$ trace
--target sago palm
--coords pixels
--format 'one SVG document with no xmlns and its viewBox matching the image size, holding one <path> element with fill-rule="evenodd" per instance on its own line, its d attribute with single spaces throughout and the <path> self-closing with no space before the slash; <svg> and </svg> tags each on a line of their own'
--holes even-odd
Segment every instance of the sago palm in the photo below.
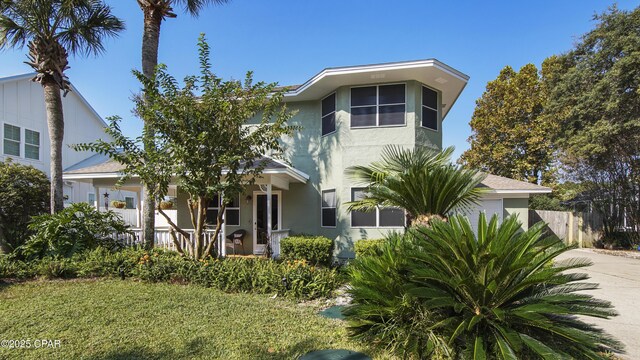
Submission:
<svg viewBox="0 0 640 360">
<path fill-rule="evenodd" d="M 207 5 L 215 4 L 217 5 L 229 2 L 229 0 L 136 0 L 143 13 L 143 32 L 141 57 L 142 59 L 142 73 L 148 78 L 152 77 L 158 64 L 158 55 L 161 25 L 166 18 L 174 18 L 178 16 L 174 11 L 174 6 L 182 6 L 186 12 L 193 16 L 198 16 L 201 10 Z M 155 211 L 155 199 L 151 196 L 144 197 L 143 216 L 143 236 L 146 247 L 152 247 L 154 243 Z M 153 151 L 153 130 L 144 123 L 144 133 L 143 140 L 146 151 Z M 154 184 L 145 184 L 147 194 L 154 194 Z"/>
<path fill-rule="evenodd" d="M 21 48 L 26 44 L 29 50 L 27 64 L 33 68 L 36 73 L 34 80 L 43 86 L 51 148 L 50 152 L 51 200 L 51 211 L 55 212 L 63 209 L 62 158 L 62 146 L 64 134 L 64 118 L 61 92 L 67 93 L 71 87 L 65 72 L 68 68 L 68 54 L 82 55 L 99 54 L 104 51 L 103 39 L 113 36 L 125 28 L 123 22 L 113 15 L 109 6 L 98 0 L 0 0 L 0 48 Z"/>
<path fill-rule="evenodd" d="M 417 147 L 413 149 L 406 149 L 396 146 L 389 146 L 383 150 L 380 161 L 364 166 L 355 166 L 347 169 L 347 175 L 367 188 L 365 198 L 347 203 L 349 211 L 373 211 L 377 207 L 399 207 L 407 212 L 410 226 L 412 222 L 427 223 L 434 217 L 446 218 L 453 210 L 464 209 L 477 202 L 484 191 L 478 186 L 485 177 L 477 171 L 453 165 L 450 161 L 454 148 L 448 148 L 441 152 L 423 147 Z"/>
<path fill-rule="evenodd" d="M 606 352 L 621 352 L 621 344 L 599 329 L 585 321 L 584 317 L 607 318 L 616 314 L 609 302 L 596 299 L 583 292 L 597 288 L 597 284 L 583 282 L 589 277 L 574 270 L 590 265 L 588 261 L 579 259 L 555 260 L 557 256 L 571 249 L 556 238 L 542 236 L 544 224 L 539 223 L 523 233 L 516 218 L 508 217 L 500 226 L 495 215 L 488 224 L 485 216 L 481 213 L 476 236 L 467 218 L 453 215 L 448 222 L 435 220 L 427 227 L 414 228 L 407 233 L 398 252 L 407 259 L 400 265 L 386 266 L 398 274 L 402 298 L 423 313 L 429 314 L 429 322 L 419 316 L 415 319 L 406 317 L 403 327 L 408 329 L 416 322 L 428 325 L 425 331 L 434 338 L 448 343 L 444 347 L 464 359 L 604 359 Z M 370 261 L 356 262 L 352 271 L 354 279 L 360 279 L 353 283 L 354 304 L 347 313 L 353 333 L 361 337 L 381 338 L 381 327 L 389 333 L 389 309 L 379 299 L 392 296 L 385 288 L 372 282 L 368 283 L 361 278 L 373 278 L 369 275 L 372 268 Z M 426 358 L 439 343 L 425 341 L 412 343 L 418 357 Z"/>
</svg>

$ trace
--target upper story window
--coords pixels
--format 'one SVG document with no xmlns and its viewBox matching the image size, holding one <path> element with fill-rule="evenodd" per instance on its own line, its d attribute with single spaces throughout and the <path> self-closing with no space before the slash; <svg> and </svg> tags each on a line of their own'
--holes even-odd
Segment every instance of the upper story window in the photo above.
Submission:
<svg viewBox="0 0 640 360">
<path fill-rule="evenodd" d="M 20 156 L 21 131 L 20 127 L 15 126 L 8 124 L 4 124 L 3 148 L 3 152 L 5 155 Z"/>
<path fill-rule="evenodd" d="M 40 150 L 40 133 L 32 130 L 25 129 L 25 157 L 29 159 L 39 160 Z"/>
<path fill-rule="evenodd" d="M 322 136 L 335 132 L 336 128 L 336 94 L 334 93 L 322 99 Z"/>
<path fill-rule="evenodd" d="M 437 92 L 433 90 L 423 86 L 422 89 L 422 113 L 421 126 L 434 130 L 438 131 L 438 96 Z"/>
<path fill-rule="evenodd" d="M 351 128 L 365 127 L 390 126 L 405 125 L 406 97 L 406 88 L 405 84 L 394 84 L 390 85 L 385 85 L 351 88 Z"/>
</svg>

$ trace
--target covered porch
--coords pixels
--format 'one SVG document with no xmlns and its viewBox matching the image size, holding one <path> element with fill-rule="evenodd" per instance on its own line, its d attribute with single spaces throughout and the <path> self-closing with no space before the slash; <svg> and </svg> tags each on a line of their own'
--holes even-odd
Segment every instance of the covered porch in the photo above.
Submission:
<svg viewBox="0 0 640 360">
<path fill-rule="evenodd" d="M 226 209 L 223 215 L 224 222 L 218 238 L 214 239 L 215 221 L 221 206 L 219 198 L 212 199 L 207 207 L 207 221 L 209 225 L 205 231 L 206 244 L 213 241 L 217 252 L 223 256 L 230 255 L 261 255 L 270 254 L 276 258 L 280 253 L 280 240 L 288 236 L 290 231 L 285 213 L 285 201 L 292 189 L 302 187 L 307 183 L 309 176 L 285 163 L 265 157 L 261 161 L 267 161 L 263 174 L 255 180 L 255 184 L 247 187 L 230 202 L 226 204 Z M 65 170 L 64 180 L 88 183 L 92 187 L 96 197 L 93 205 L 100 211 L 113 210 L 121 215 L 132 228 L 135 235 L 122 240 L 128 245 L 142 244 L 142 226 L 145 191 L 137 178 L 131 178 L 116 190 L 131 192 L 136 194 L 135 209 L 114 209 L 110 203 L 111 199 L 103 194 L 113 193 L 116 183 L 121 176 L 121 165 L 99 154 L 86 160 L 94 160 L 89 164 L 77 164 Z M 176 224 L 188 233 L 189 237 L 177 234 L 183 249 L 188 242 L 194 243 L 194 232 L 187 203 L 188 195 L 180 190 L 176 184 L 171 184 L 163 205 L 163 212 Z M 175 246 L 170 235 L 170 226 L 166 219 L 156 210 L 155 246 L 175 250 Z"/>
</svg>

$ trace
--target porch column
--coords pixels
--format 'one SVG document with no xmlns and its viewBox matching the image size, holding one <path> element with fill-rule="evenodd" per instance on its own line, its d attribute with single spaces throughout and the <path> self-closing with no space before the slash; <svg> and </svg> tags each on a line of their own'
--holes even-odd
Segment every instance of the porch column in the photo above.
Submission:
<svg viewBox="0 0 640 360">
<path fill-rule="evenodd" d="M 272 195 L 272 184 L 270 183 L 268 184 L 267 185 L 267 231 L 269 245 L 271 243 L 272 227 Z"/>
<path fill-rule="evenodd" d="M 136 227 L 141 229 L 142 225 L 142 195 L 143 187 L 142 185 L 140 189 L 136 194 L 137 199 L 136 206 Z"/>
<path fill-rule="evenodd" d="M 221 237 L 220 241 L 221 245 L 220 249 L 221 251 L 222 257 L 226 257 L 227 253 L 226 252 L 226 208 L 225 210 L 222 214 L 222 224 L 220 232 L 220 237 Z M 219 209 L 222 209 L 222 207 L 224 203 L 224 192 L 222 192 L 219 196 L 219 202 L 220 200 Z"/>
<path fill-rule="evenodd" d="M 93 186 L 95 201 L 93 205 L 99 213 L 100 209 L 100 189 L 98 186 L 94 185 L 94 188 Z"/>
</svg>

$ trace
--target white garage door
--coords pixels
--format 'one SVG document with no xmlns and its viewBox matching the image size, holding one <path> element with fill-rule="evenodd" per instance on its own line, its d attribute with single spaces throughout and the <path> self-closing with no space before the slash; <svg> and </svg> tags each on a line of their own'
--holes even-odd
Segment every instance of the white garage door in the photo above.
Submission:
<svg viewBox="0 0 640 360">
<path fill-rule="evenodd" d="M 501 223 L 503 218 L 503 204 L 502 199 L 483 199 L 475 208 L 464 213 L 464 214 L 468 216 L 475 233 L 477 230 L 477 226 L 480 212 L 486 213 L 487 223 L 495 213 L 499 218 L 499 223 Z"/>
</svg>

